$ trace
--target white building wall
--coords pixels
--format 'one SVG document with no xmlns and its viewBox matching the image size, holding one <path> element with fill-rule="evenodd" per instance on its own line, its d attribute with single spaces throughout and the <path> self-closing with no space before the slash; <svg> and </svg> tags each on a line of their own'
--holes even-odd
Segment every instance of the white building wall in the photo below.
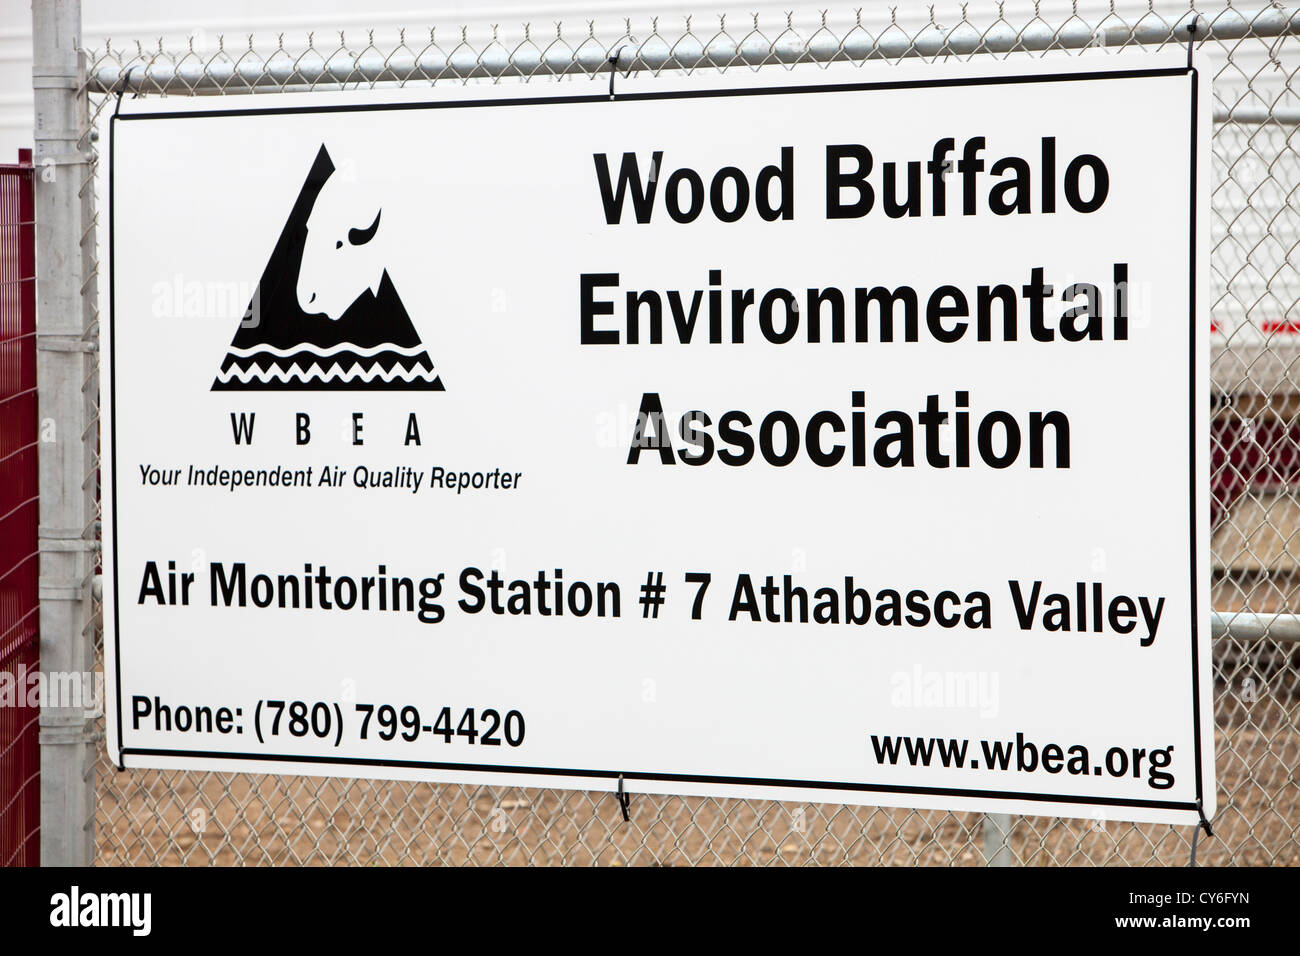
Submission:
<svg viewBox="0 0 1300 956">
<path fill-rule="evenodd" d="M 660 34 L 671 42 L 681 32 L 686 14 L 694 13 L 693 30 L 700 37 L 710 37 L 723 13 L 733 37 L 745 34 L 756 12 L 765 35 L 775 37 L 785 25 L 786 11 L 794 8 L 793 26 L 806 36 L 818 28 L 824 7 L 831 27 L 840 35 L 852 26 L 857 5 L 865 5 L 864 21 L 876 28 L 890 16 L 886 4 L 771 3 L 766 0 L 710 0 L 705 4 L 663 0 L 602 0 L 598 2 L 415 2 L 411 0 L 383 0 L 370 6 L 351 0 L 314 0 L 310 5 L 288 0 L 223 0 L 216 2 L 161 0 L 83 0 L 83 46 L 95 50 L 110 42 L 114 49 L 134 50 L 138 41 L 146 47 L 182 51 L 193 37 L 196 52 L 212 54 L 222 36 L 228 49 L 246 47 L 251 32 L 259 50 L 274 49 L 278 34 L 284 34 L 284 47 L 292 54 L 305 48 L 309 31 L 316 31 L 318 49 L 333 49 L 341 30 L 350 49 L 364 49 L 370 29 L 379 50 L 394 48 L 404 27 L 411 45 L 428 37 L 428 27 L 437 27 L 439 44 L 450 51 L 464 27 L 470 43 L 479 47 L 491 40 L 494 23 L 507 48 L 523 40 L 523 23 L 532 23 L 532 38 L 541 45 L 554 34 L 556 20 L 562 21 L 571 43 L 585 35 L 588 21 L 595 21 L 596 36 L 608 43 L 623 34 L 625 17 L 631 20 L 633 35 L 642 40 L 651 32 L 651 18 L 658 15 Z M 31 17 L 29 4 L 19 0 L 0 0 L 0 162 L 12 161 L 19 147 L 31 145 Z M 904 0 L 898 4 L 897 19 L 901 27 L 913 33 L 930 21 L 930 4 Z M 998 14 L 996 0 L 972 0 L 966 5 L 972 23 L 992 23 Z M 1058 24 L 1070 17 L 1071 0 L 1042 0 L 1039 6 L 1046 22 Z M 1032 18 L 1033 0 L 1006 0 L 1006 19 L 1016 25 Z M 937 0 L 934 17 L 941 26 L 959 22 L 961 5 L 955 0 Z M 1092 22 L 1109 12 L 1110 0 L 1078 0 L 1079 15 Z M 1116 0 L 1115 11 L 1130 21 L 1147 13 L 1146 0 Z M 1187 0 L 1158 0 L 1154 9 L 1172 20 L 1186 12 Z"/>
</svg>

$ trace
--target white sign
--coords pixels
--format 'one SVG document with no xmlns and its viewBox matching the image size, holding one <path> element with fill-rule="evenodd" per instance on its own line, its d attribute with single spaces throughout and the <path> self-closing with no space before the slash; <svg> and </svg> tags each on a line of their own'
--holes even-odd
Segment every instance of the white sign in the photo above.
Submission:
<svg viewBox="0 0 1300 956">
<path fill-rule="evenodd" d="M 622 81 L 613 100 L 602 82 L 357 93 L 123 101 L 108 133 L 111 261 L 103 343 L 104 559 L 110 755 L 124 765 L 603 789 L 822 801 L 1189 823 L 1215 811 L 1208 602 L 1204 172 L 1209 91 L 1179 63 L 1095 73 L 1090 58 L 1003 76 L 961 67 Z"/>
</svg>

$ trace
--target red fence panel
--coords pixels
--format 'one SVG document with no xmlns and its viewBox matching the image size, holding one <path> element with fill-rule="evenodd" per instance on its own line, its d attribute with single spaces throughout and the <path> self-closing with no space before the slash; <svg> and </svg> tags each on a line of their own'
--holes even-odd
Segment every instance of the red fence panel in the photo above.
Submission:
<svg viewBox="0 0 1300 956">
<path fill-rule="evenodd" d="M 30 150 L 20 150 L 18 165 L 0 165 L 0 866 L 39 865 L 39 771 L 37 675 L 39 669 L 37 407 L 36 384 L 34 177 Z"/>
</svg>

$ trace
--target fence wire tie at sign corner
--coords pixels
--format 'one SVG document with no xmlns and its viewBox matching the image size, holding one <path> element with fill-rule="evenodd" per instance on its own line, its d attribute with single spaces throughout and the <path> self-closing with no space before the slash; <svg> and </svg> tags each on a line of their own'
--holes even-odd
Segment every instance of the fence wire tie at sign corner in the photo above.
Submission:
<svg viewBox="0 0 1300 956">
<path fill-rule="evenodd" d="M 190 770 L 116 770 L 100 747 L 91 779 L 93 860 L 109 864 L 392 864 L 397 863 L 1079 865 L 1169 863 L 1292 865 L 1300 863 L 1300 796 L 1293 782 L 1300 763 L 1300 624 L 1298 618 L 1300 431 L 1296 360 L 1300 358 L 1300 277 L 1296 273 L 1297 220 L 1287 199 L 1300 184 L 1300 160 L 1290 135 L 1300 116 L 1294 85 L 1300 10 L 1288 5 L 1102 15 L 1095 22 L 1069 12 L 1053 25 L 1041 13 L 1013 25 L 997 7 L 973 4 L 937 17 L 870 12 L 737 20 L 631 23 L 500 30 L 478 39 L 464 31 L 370 33 L 358 44 L 351 35 L 199 40 L 179 45 L 109 43 L 81 54 L 80 131 L 74 147 L 91 161 L 75 168 L 81 227 L 69 241 L 81 268 L 85 366 L 72 383 L 87 458 L 69 486 L 87 489 L 86 540 L 100 541 L 98 359 L 101 208 L 108 188 L 97 170 L 106 139 L 93 135 L 103 111 L 129 113 L 132 100 L 331 90 L 464 85 L 562 84 L 556 93 L 599 93 L 623 100 L 624 79 L 800 70 L 809 83 L 833 81 L 812 72 L 838 63 L 875 82 L 909 63 L 998 62 L 1008 69 L 1035 59 L 1101 55 L 1139 67 L 1142 54 L 1167 48 L 1194 50 L 1213 114 L 1209 175 L 1210 449 L 1210 611 L 1217 794 L 1212 841 L 1198 840 L 1198 826 L 1116 822 L 1102 809 L 1067 818 L 641 793 L 628 813 L 635 775 L 619 776 L 614 810 L 606 792 L 481 784 L 446 784 Z M 103 667 L 102 605 L 89 584 L 101 565 L 94 550 L 85 555 L 85 627 L 98 669 Z M 212 295 L 209 277 L 179 276 L 179 297 Z M 1103 574 L 1116 555 L 1090 554 L 1094 573 Z"/>
</svg>

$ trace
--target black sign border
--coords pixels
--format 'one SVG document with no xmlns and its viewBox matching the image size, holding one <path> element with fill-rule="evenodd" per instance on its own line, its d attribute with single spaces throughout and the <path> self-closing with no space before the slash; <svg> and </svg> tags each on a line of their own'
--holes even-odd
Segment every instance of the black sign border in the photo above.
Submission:
<svg viewBox="0 0 1300 956">
<path fill-rule="evenodd" d="M 816 790 L 1012 800 L 1102 807 L 1109 806 L 1201 812 L 1203 801 L 1200 674 L 1198 645 L 1200 627 L 1197 558 L 1197 311 L 1198 163 L 1199 75 L 1194 66 L 1002 76 L 935 78 L 925 80 L 628 93 L 612 98 L 603 94 L 355 104 L 344 103 L 312 106 L 114 113 L 109 122 L 109 368 L 110 376 L 111 518 L 113 533 L 113 644 L 118 752 L 123 768 L 128 755 L 219 760 L 245 760 L 294 764 L 418 769 L 608 780 L 681 782 Z M 1111 79 L 1157 78 L 1187 76 L 1191 79 L 1189 279 L 1189 391 L 1191 642 L 1195 802 L 1143 800 L 1060 794 L 672 773 L 516 766 L 449 762 L 126 747 L 123 741 L 117 501 L 115 280 L 114 163 L 115 129 L 118 122 L 243 116 L 576 104 L 604 104 L 615 109 L 620 102 L 718 97 L 802 94 L 1091 81 Z"/>
</svg>

